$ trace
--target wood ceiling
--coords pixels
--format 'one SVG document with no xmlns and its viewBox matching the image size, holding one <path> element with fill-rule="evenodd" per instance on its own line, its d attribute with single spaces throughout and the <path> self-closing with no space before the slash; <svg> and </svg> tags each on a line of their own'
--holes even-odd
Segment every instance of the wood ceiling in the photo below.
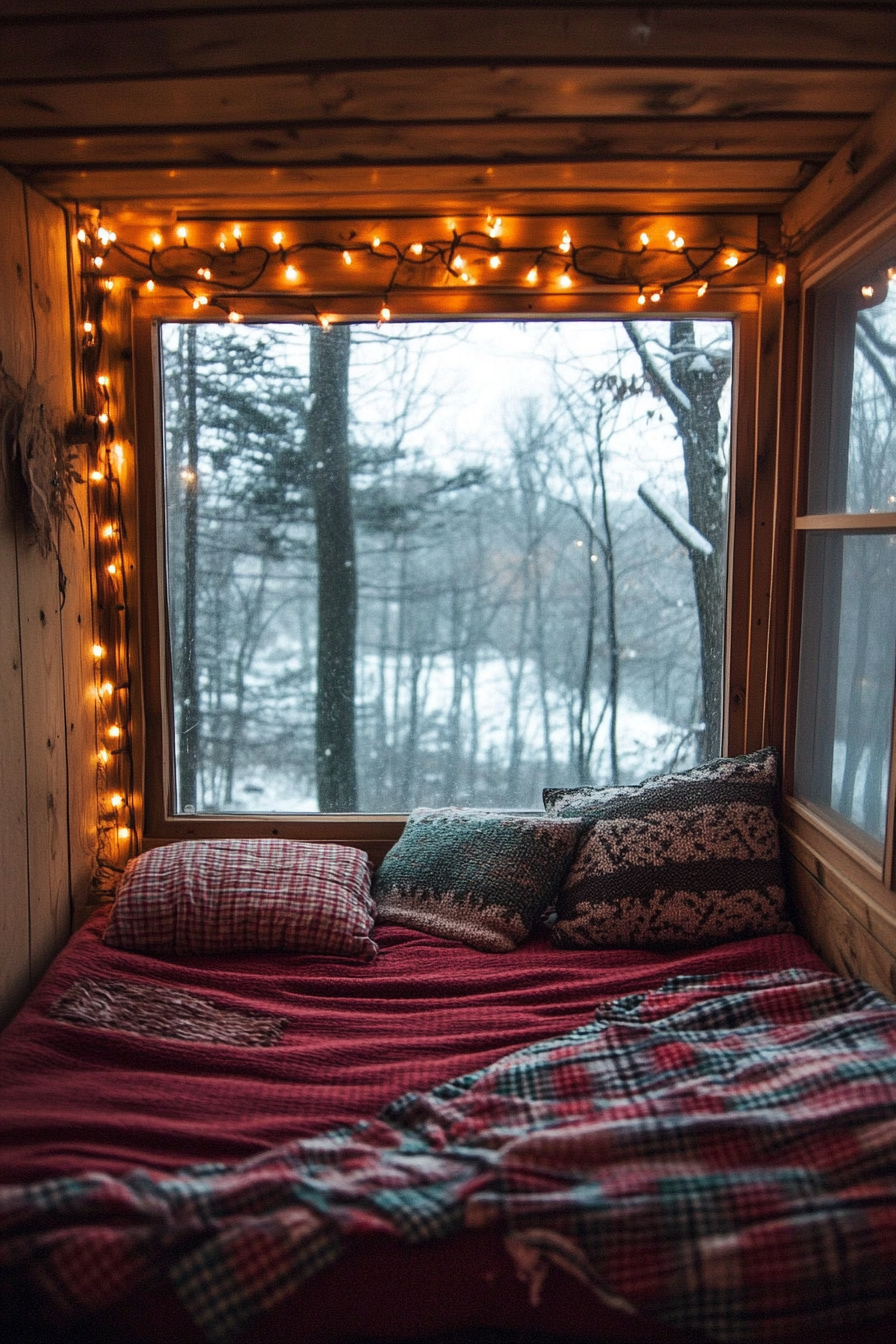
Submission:
<svg viewBox="0 0 896 1344">
<path fill-rule="evenodd" d="M 370 217 L 458 214 L 551 215 L 599 212 L 777 213 L 896 90 L 896 8 L 893 4 L 813 5 L 440 4 L 248 3 L 227 0 L 82 0 L 83 13 L 59 0 L 4 0 L 0 34 L 0 161 L 52 197 L 100 205 L 111 216 L 132 221 L 232 215 Z"/>
</svg>

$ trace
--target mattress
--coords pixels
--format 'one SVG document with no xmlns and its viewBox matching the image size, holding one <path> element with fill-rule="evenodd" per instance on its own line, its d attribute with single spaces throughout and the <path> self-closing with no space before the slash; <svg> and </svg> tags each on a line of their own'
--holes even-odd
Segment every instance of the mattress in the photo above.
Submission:
<svg viewBox="0 0 896 1344">
<path fill-rule="evenodd" d="M 540 935 L 507 955 L 488 954 L 395 926 L 378 928 L 379 957 L 372 963 L 283 955 L 163 960 L 109 949 L 100 941 L 106 915 L 99 913 L 71 940 L 2 1040 L 0 1108 L 0 1180 L 7 1184 L 89 1172 L 124 1173 L 136 1167 L 164 1175 L 190 1163 L 237 1163 L 283 1143 L 371 1117 L 395 1097 L 477 1071 L 515 1050 L 586 1024 L 598 1002 L 658 987 L 672 977 L 742 971 L 821 970 L 824 965 L 796 934 L 764 937 L 677 956 L 624 951 L 560 952 Z M 345 1255 L 247 1327 L 239 1339 L 264 1344 L 420 1339 L 453 1331 L 506 1330 L 565 1338 L 669 1344 L 695 1336 L 616 1310 L 566 1273 L 552 1273 L 539 1294 L 518 1280 L 500 1234 L 487 1228 L 411 1247 L 379 1234 L 360 1239 Z M 158 1278 L 80 1327 L 76 1338 L 144 1344 L 204 1339 L 165 1279 Z M 41 1340 L 46 1303 L 25 1308 Z M 867 1327 L 838 1339 L 874 1340 Z M 234 1024 L 255 1034 L 254 1044 L 234 1035 Z M 105 1012 L 106 1026 L 91 1020 L 91 1005 Z"/>
</svg>

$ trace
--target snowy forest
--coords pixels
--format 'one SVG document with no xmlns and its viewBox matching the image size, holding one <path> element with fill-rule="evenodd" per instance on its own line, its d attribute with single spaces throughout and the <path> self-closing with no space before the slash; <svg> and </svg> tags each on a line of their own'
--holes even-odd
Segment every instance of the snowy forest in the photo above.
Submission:
<svg viewBox="0 0 896 1344">
<path fill-rule="evenodd" d="M 539 807 L 544 785 L 626 782 L 718 754 L 721 726 L 732 338 L 730 322 L 681 320 L 360 324 L 336 325 L 164 323 L 162 330 L 169 640 L 178 812 L 403 812 L 420 805 Z"/>
</svg>

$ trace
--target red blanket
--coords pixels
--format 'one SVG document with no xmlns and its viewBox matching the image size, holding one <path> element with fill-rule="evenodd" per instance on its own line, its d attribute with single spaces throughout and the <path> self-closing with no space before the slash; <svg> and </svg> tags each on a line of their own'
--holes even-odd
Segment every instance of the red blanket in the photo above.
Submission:
<svg viewBox="0 0 896 1344">
<path fill-rule="evenodd" d="M 275 955 L 165 960 L 108 949 L 99 941 L 106 916 L 100 913 L 72 939 L 2 1040 L 0 1105 L 0 1182 L 17 1182 L 93 1170 L 118 1173 L 139 1165 L 159 1173 L 199 1161 L 240 1161 L 276 1144 L 367 1117 L 398 1095 L 476 1070 L 530 1042 L 555 1036 L 587 1020 L 599 1000 L 659 985 L 671 975 L 823 966 L 801 938 L 789 935 L 760 938 L 691 954 L 663 955 L 621 951 L 563 952 L 537 937 L 509 955 L 487 954 L 406 929 L 379 929 L 380 957 L 366 965 L 336 958 Z M 187 997 L 187 1016 L 212 1026 L 236 1019 L 270 1043 L 248 1045 L 156 1034 L 143 1004 L 140 1013 L 111 986 L 147 987 Z M 87 1026 L 77 1013 L 99 1003 L 103 992 L 117 1002 L 119 1026 Z M 134 1030 L 121 1030 L 121 1013 L 130 1013 Z M 100 985 L 100 992 L 87 993 L 85 979 Z"/>
</svg>

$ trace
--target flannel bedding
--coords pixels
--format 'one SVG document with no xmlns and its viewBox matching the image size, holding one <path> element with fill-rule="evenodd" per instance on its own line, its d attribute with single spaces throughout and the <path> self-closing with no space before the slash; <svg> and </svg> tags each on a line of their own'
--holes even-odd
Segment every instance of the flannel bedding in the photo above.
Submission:
<svg viewBox="0 0 896 1344">
<path fill-rule="evenodd" d="M 464 1228 L 497 1227 L 536 1296 L 551 1262 L 573 1273 L 609 1304 L 722 1341 L 774 1340 L 876 1322 L 896 1312 L 896 1009 L 868 987 L 813 968 L 675 976 L 660 987 L 603 1002 L 585 1025 L 517 1051 L 449 1082 L 406 1094 L 369 1119 L 272 1148 L 238 1164 L 202 1164 L 168 1175 L 143 1171 L 69 1176 L 6 1188 L 0 1201 L 0 1263 L 29 1275 L 60 1308 L 73 1312 L 97 1309 L 130 1291 L 161 1265 L 205 1338 L 224 1344 L 360 1237 L 379 1231 L 411 1244 L 440 1239 Z"/>
</svg>

